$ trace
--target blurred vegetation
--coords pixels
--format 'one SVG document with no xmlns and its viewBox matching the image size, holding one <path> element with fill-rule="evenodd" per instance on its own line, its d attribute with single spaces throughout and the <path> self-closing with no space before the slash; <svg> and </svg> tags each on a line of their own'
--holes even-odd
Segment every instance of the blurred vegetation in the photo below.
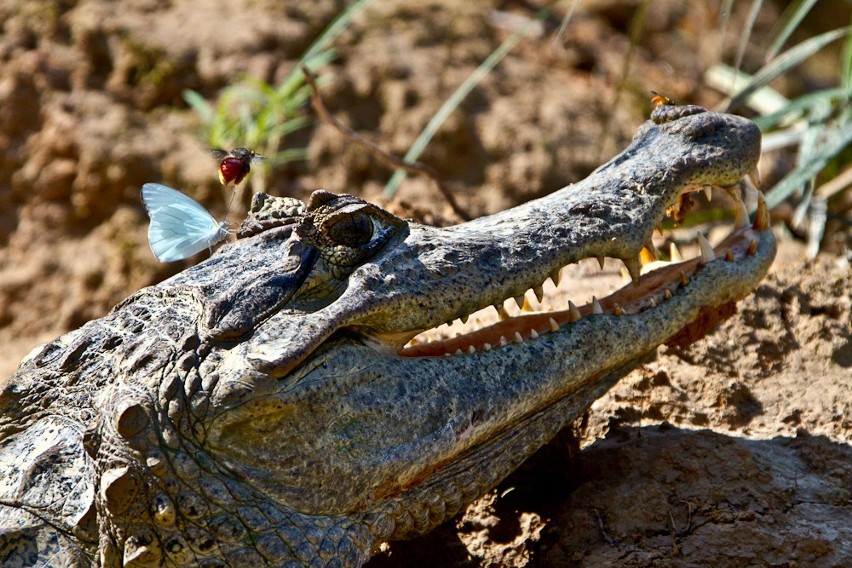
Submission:
<svg viewBox="0 0 852 568">
<path fill-rule="evenodd" d="M 211 149 L 231 149 L 245 146 L 266 158 L 253 168 L 254 175 L 247 180 L 252 186 L 252 193 L 265 191 L 266 179 L 269 168 L 288 161 L 305 159 L 306 148 L 282 149 L 282 142 L 287 135 L 308 125 L 310 120 L 303 108 L 311 93 L 301 70 L 302 65 L 314 73 L 336 59 L 336 52 L 328 46 L 349 26 L 354 17 L 370 4 L 371 0 L 357 0 L 341 13 L 312 44 L 280 84 L 274 85 L 253 77 L 246 77 L 221 91 L 215 103 L 209 103 L 198 91 L 186 90 L 182 96 L 201 118 L 207 143 Z"/>
</svg>

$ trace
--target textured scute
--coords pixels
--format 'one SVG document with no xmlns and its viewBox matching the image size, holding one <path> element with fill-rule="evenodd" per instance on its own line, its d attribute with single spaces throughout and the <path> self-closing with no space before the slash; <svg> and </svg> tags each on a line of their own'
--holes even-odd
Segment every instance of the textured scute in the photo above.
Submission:
<svg viewBox="0 0 852 568">
<path fill-rule="evenodd" d="M 84 450 L 79 426 L 59 417 L 47 417 L 35 423 L 27 429 L 0 442 L 0 504 L 0 544 L 0 566 L 33 566 L 40 560 L 51 558 L 51 566 L 73 565 L 85 562 L 86 554 L 74 540 L 67 538 L 68 533 L 94 538 L 90 512 L 94 498 L 94 486 L 90 478 L 91 465 Z"/>
</svg>

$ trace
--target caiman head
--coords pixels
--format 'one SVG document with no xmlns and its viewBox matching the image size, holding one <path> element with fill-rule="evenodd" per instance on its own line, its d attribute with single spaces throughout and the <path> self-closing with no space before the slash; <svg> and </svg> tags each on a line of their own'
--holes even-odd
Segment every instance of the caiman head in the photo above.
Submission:
<svg viewBox="0 0 852 568">
<path fill-rule="evenodd" d="M 702 326 L 758 285 L 776 251 L 763 204 L 752 224 L 740 203 L 730 235 L 714 247 L 702 239 L 700 257 L 640 275 L 638 256 L 653 231 L 687 191 L 706 186 L 732 187 L 757 166 L 760 133 L 750 121 L 693 107 L 662 106 L 640 129 L 629 148 L 582 182 L 510 210 L 443 230 L 408 222 L 352 196 L 316 191 L 307 205 L 292 199 L 258 195 L 237 239 L 200 264 L 128 298 L 108 315 L 37 349 L 0 389 L 0 560 L 4 566 L 32 562 L 104 565 L 361 565 L 380 542 L 427 532 L 497 483 L 661 344 L 699 337 Z M 589 305 L 504 317 L 492 325 L 444 339 L 411 341 L 422 332 L 525 294 L 584 258 L 621 258 L 635 282 Z"/>
</svg>

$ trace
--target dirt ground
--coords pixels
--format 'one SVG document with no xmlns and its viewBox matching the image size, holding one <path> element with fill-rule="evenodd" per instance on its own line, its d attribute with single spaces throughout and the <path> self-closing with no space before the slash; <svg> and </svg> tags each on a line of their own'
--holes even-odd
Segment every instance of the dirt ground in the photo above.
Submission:
<svg viewBox="0 0 852 568">
<path fill-rule="evenodd" d="M 387 545 L 370 566 L 852 566 L 852 370 L 848 233 L 832 235 L 829 249 L 812 261 L 779 224 L 780 252 L 769 278 L 716 331 L 688 349 L 662 348 L 655 360 L 624 379 L 571 430 L 564 432 L 499 487 L 458 518 L 419 540 Z M 146 244 L 147 219 L 138 197 L 141 184 L 155 180 L 183 189 L 223 218 L 229 193 L 221 190 L 197 117 L 180 98 L 186 88 L 210 98 L 246 73 L 274 83 L 284 77 L 317 34 L 340 12 L 345 2 L 93 0 L 32 2 L 0 0 L 0 376 L 8 376 L 31 348 L 100 315 L 138 288 L 157 282 L 189 264 L 158 264 Z M 653 1 L 638 46 L 630 51 L 629 26 L 641 3 L 627 0 L 586 0 L 563 33 L 557 33 L 566 7 L 559 7 L 493 70 L 448 119 L 421 159 L 436 168 L 470 215 L 494 213 L 579 180 L 625 146 L 650 109 L 650 91 L 659 91 L 680 102 L 715 107 L 724 97 L 703 84 L 702 75 L 713 62 L 734 62 L 750 3 L 737 2 L 726 29 L 715 2 Z M 449 94 L 516 28 L 517 17 L 530 19 L 539 2 L 375 1 L 339 39 L 322 94 L 334 115 L 393 154 L 402 155 Z M 397 213 L 442 225 L 458 221 L 429 180 L 410 176 L 390 203 L 380 194 L 389 172 L 325 124 L 314 123 L 286 140 L 287 148 L 308 147 L 307 161 L 273 165 L 265 179 L 268 193 L 304 198 L 318 187 L 379 200 Z M 830 84 L 838 55 L 829 49 L 805 69 L 772 85 L 789 95 Z M 755 71 L 782 3 L 763 3 L 742 66 Z M 850 18 L 848 2 L 823 0 L 802 28 L 811 35 Z M 768 187 L 790 166 L 788 154 L 766 155 L 760 170 Z M 620 279 L 615 263 L 588 273 L 604 287 Z M 574 291 L 585 302 L 585 288 Z"/>
</svg>

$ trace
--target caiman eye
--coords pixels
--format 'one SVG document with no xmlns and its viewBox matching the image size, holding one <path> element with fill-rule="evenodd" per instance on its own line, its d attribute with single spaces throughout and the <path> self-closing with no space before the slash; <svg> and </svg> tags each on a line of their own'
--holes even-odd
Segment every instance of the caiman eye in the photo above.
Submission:
<svg viewBox="0 0 852 568">
<path fill-rule="evenodd" d="M 373 222 L 372 218 L 365 214 L 356 211 L 356 213 L 345 215 L 340 215 L 330 226 L 326 226 L 327 234 L 335 243 L 351 247 L 358 247 L 369 243 L 373 236 Z"/>
<path fill-rule="evenodd" d="M 316 190 L 311 196 L 307 212 L 296 227 L 295 232 L 304 243 L 317 249 L 320 256 L 328 266 L 334 277 L 340 279 L 344 278 L 358 265 L 375 254 L 394 236 L 407 227 L 407 223 L 394 215 L 362 200 L 349 195 L 338 195 L 322 190 Z"/>
</svg>

